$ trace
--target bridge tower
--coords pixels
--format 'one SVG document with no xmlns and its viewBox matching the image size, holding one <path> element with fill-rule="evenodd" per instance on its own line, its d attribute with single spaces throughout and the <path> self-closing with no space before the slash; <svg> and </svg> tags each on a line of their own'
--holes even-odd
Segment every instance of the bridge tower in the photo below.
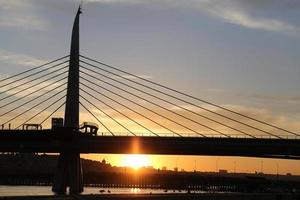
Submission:
<svg viewBox="0 0 300 200">
<path fill-rule="evenodd" d="M 69 65 L 69 70 L 67 90 L 64 128 L 77 129 L 79 126 L 79 17 L 81 13 L 81 7 L 79 7 L 77 12 L 73 26 L 71 42 L 70 58 Z M 52 189 L 55 193 L 62 194 L 66 193 L 68 185 L 70 193 L 75 194 L 83 192 L 83 181 L 82 168 L 80 158 L 80 153 L 72 151 L 64 151 L 60 152 L 57 169 L 55 174 L 54 183 Z"/>
</svg>

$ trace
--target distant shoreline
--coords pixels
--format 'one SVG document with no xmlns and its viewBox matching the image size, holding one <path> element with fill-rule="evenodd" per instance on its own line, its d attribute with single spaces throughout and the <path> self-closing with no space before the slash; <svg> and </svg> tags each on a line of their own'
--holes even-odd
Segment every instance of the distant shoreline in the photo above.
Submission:
<svg viewBox="0 0 300 200">
<path fill-rule="evenodd" d="M 86 159 L 82 159 L 84 175 L 84 183 L 85 187 L 100 188 L 129 188 L 179 190 L 193 190 L 211 192 L 266 192 L 270 193 L 274 192 L 278 193 L 285 192 L 300 192 L 300 176 L 286 175 L 274 175 L 259 173 L 254 174 L 240 173 L 230 173 L 225 170 L 218 172 L 191 172 L 164 170 L 159 170 L 152 167 L 147 167 L 139 169 L 138 173 L 133 169 L 125 167 L 115 167 L 105 161 L 100 162 Z M 0 154 L 0 163 L 4 163 L 0 167 L 0 185 L 22 186 L 49 186 L 53 185 L 53 178 L 56 167 L 58 157 L 54 155 L 22 154 Z"/>
</svg>

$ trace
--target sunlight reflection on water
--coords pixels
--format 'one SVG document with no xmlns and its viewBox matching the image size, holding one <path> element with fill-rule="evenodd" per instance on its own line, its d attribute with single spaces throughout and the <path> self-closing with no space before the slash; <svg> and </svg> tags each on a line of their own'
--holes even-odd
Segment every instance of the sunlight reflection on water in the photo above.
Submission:
<svg viewBox="0 0 300 200">
<path fill-rule="evenodd" d="M 141 191 L 141 189 L 137 188 L 131 188 L 131 192 L 137 194 L 135 193 L 140 193 Z"/>
</svg>

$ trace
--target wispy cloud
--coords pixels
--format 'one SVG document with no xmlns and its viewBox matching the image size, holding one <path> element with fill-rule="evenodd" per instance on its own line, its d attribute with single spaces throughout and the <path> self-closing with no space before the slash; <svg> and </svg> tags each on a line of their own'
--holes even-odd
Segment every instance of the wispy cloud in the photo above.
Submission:
<svg viewBox="0 0 300 200">
<path fill-rule="evenodd" d="M 199 11 L 205 13 L 210 16 L 225 21 L 223 22 L 234 24 L 251 29 L 257 29 L 267 31 L 278 32 L 296 36 L 300 33 L 300 27 L 299 27 L 291 22 L 283 19 L 281 10 L 284 9 L 286 13 L 290 9 L 300 9 L 300 3 L 296 1 L 281 1 L 277 0 L 269 1 L 271 0 L 258 1 L 254 0 L 249 1 L 241 0 L 189 0 L 185 1 L 179 0 L 151 0 L 147 1 L 143 0 L 86 0 L 84 4 L 94 3 L 117 4 L 150 5 L 155 5 L 166 8 L 183 9 L 190 9 Z M 28 27 L 40 30 L 46 29 L 47 24 L 38 13 L 36 7 L 37 2 L 32 0 L 23 1 L 21 0 L 13 0 L 9 1 L 5 0 L 0 0 L 1 7 L 0 10 L 0 26 L 25 28 Z M 276 12 L 276 17 L 265 15 L 267 11 Z"/>
<path fill-rule="evenodd" d="M 229 109 L 239 113 L 243 115 L 251 117 L 268 123 L 274 125 L 290 130 L 297 132 L 300 126 L 299 122 L 291 117 L 281 113 L 276 114 L 271 110 L 266 108 L 245 106 L 244 105 L 226 104 L 221 106 Z M 199 106 L 217 113 L 247 124 L 263 130 L 268 131 L 274 134 L 283 135 L 290 135 L 285 132 L 280 131 L 273 128 L 244 117 L 225 111 L 219 108 L 204 104 Z M 258 131 L 240 124 L 233 121 L 219 116 L 208 112 L 198 107 L 190 105 L 179 105 L 184 108 L 213 119 L 230 126 L 243 131 L 248 132 L 255 135 L 261 135 L 267 136 L 265 133 Z M 234 131 L 226 128 L 219 124 L 213 123 L 209 120 L 204 121 L 200 120 L 200 121 L 205 122 L 204 124 L 219 130 L 227 132 L 227 130 L 229 134 L 241 134 Z M 193 118 L 197 116 L 193 114 L 190 114 L 186 111 L 177 107 L 173 106 L 169 108 L 178 113 L 182 113 L 184 115 Z"/>
<path fill-rule="evenodd" d="M 266 0 L 262 1 L 228 0 L 189 0 L 185 1 L 179 0 L 153 0 L 149 1 L 139 0 L 87 0 L 87 3 L 107 3 L 148 4 L 154 4 L 159 6 L 172 8 L 179 9 L 190 9 L 199 11 L 205 13 L 210 16 L 221 20 L 227 23 L 235 24 L 246 28 L 253 29 L 257 29 L 267 31 L 278 32 L 294 36 L 298 36 L 300 32 L 300 27 L 292 23 L 281 18 L 281 9 L 286 9 L 284 10 L 295 8 L 300 8 L 300 3 L 296 1 L 280 1 L 276 0 L 272 1 Z M 276 18 L 272 17 L 266 17 L 265 13 L 266 11 L 277 12 Z"/>
<path fill-rule="evenodd" d="M 213 0 L 206 2 L 202 1 L 202 2 L 198 4 L 198 8 L 206 12 L 212 16 L 219 18 L 226 22 L 242 26 L 247 28 L 256 29 L 262 29 L 260 30 L 279 32 L 289 34 L 295 34 L 300 33 L 300 28 L 288 22 L 284 21 L 280 19 L 276 19 L 264 17 L 262 17 L 263 13 L 256 11 L 246 9 L 244 4 L 241 4 L 233 0 L 229 1 L 225 1 Z"/>
<path fill-rule="evenodd" d="M 18 98 L 19 98 L 29 95 L 30 98 L 34 98 L 46 93 L 51 92 L 57 92 L 61 91 L 66 88 L 66 81 L 65 79 L 59 82 L 55 82 L 59 80 L 59 79 L 45 81 L 44 79 L 38 79 L 38 80 L 31 83 L 23 84 L 21 84 L 30 81 L 30 79 L 26 78 L 28 79 L 25 79 L 21 82 L 19 81 L 15 83 L 13 82 L 19 79 L 10 79 L 10 83 L 11 81 L 12 83 L 5 87 L 0 88 L 0 93 L 5 93 L 5 95 L 14 95 L 11 97 Z M 64 77 L 65 76 L 59 76 L 60 79 Z M 16 87 L 15 89 L 11 90 L 10 89 L 14 87 Z M 10 102 L 11 99 L 6 100 Z M 48 78 L 52 76 L 50 76 L 45 77 Z M 33 85 L 37 85 L 35 86 L 33 88 Z"/>
<path fill-rule="evenodd" d="M 9 51 L 2 49 L 0 49 L 0 62 L 2 66 L 8 65 L 11 66 L 16 66 L 22 68 L 32 68 L 46 63 L 48 61 L 38 58 L 36 58 L 32 56 L 24 54 L 20 54 Z M 40 79 L 37 79 L 35 83 L 42 82 L 36 86 L 27 90 L 23 92 L 17 93 L 19 94 L 14 96 L 16 97 L 21 97 L 28 93 L 32 92 L 54 82 L 54 80 L 44 81 L 43 80 L 47 79 L 55 75 L 63 72 L 67 70 L 65 69 L 60 68 L 64 66 L 63 64 L 53 68 L 47 69 L 46 71 L 38 75 L 41 76 L 46 75 L 48 75 Z M 13 87 L 18 86 L 18 87 L 11 91 L 12 90 L 5 92 L 6 95 L 10 95 L 23 90 L 25 88 L 29 86 L 28 84 L 25 85 L 21 84 L 31 80 L 30 78 L 22 79 L 22 81 L 17 81 L 21 77 L 16 77 L 3 82 L 2 84 L 10 83 L 9 85 L 0 88 L 0 92 L 3 92 Z M 46 88 L 41 91 L 42 92 L 46 92 L 59 85 L 58 82 L 57 84 L 53 84 L 52 87 Z M 0 79 L 3 79 L 8 77 L 11 75 L 4 74 L 0 74 Z M 36 93 L 35 96 L 40 94 L 41 93 Z M 64 77 L 61 74 L 60 78 Z M 49 72 L 49 75 L 45 74 Z M 21 70 L 22 71 L 25 69 Z M 50 74 L 51 71 L 51 76 Z M 32 84 L 34 83 L 29 83 Z"/>
<path fill-rule="evenodd" d="M 46 62 L 47 61 L 37 58 L 35 58 L 31 56 L 24 54 L 20 54 L 12 52 L 2 49 L 0 49 L 0 62 L 2 62 L 8 64 L 12 64 L 22 66 L 27 66 L 32 67 L 40 65 Z"/>
<path fill-rule="evenodd" d="M 286 1 L 272 0 L 274 1 L 267 0 L 259 1 L 255 0 L 251 1 L 241 0 L 190 0 L 185 1 L 179 0 L 151 0 L 147 1 L 143 0 L 85 0 L 84 4 L 94 3 L 113 4 L 151 5 L 155 5 L 166 8 L 181 9 L 190 9 L 205 13 L 210 16 L 221 20 L 227 23 L 235 24 L 250 29 L 257 29 L 267 31 L 278 32 L 296 36 L 300 33 L 300 27 L 287 20 L 282 18 L 282 8 L 286 12 L 290 9 L 300 9 L 300 2 L 288 0 Z M 30 28 L 41 30 L 46 29 L 47 23 L 38 14 L 36 7 L 37 2 L 32 0 L 23 1 L 21 0 L 13 0 L 9 1 L 5 0 L 0 0 L 1 7 L 0 10 L 0 26 Z M 276 17 L 265 15 L 265 12 L 277 12 Z"/>
<path fill-rule="evenodd" d="M 140 0 L 87 0 L 83 2 L 86 3 L 146 3 Z"/>
<path fill-rule="evenodd" d="M 47 26 L 45 21 L 42 20 L 40 16 L 39 17 L 35 11 L 34 6 L 36 2 L 31 1 L 13 0 L 7 1 L 9 0 L 0 0 L 0 26 L 11 27 L 22 28 L 26 28 L 30 27 L 30 29 L 40 30 L 44 30 Z"/>
<path fill-rule="evenodd" d="M 267 101 L 286 103 L 295 104 L 299 104 L 300 102 L 300 96 L 277 96 L 273 95 L 257 94 L 252 95 L 254 96 L 250 96 L 250 97 L 258 99 Z"/>
</svg>

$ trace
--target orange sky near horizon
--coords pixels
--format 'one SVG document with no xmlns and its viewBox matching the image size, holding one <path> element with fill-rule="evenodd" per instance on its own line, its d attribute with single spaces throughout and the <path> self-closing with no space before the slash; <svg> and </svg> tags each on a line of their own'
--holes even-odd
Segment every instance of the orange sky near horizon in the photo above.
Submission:
<svg viewBox="0 0 300 200">
<path fill-rule="evenodd" d="M 187 171 L 192 171 L 196 168 L 197 171 L 206 172 L 215 172 L 221 169 L 225 169 L 229 172 L 236 172 L 238 173 L 243 172 L 250 173 L 261 172 L 268 174 L 277 174 L 277 169 L 279 174 L 283 174 L 290 173 L 294 175 L 300 175 L 300 162 L 296 160 L 292 160 L 257 158 L 244 157 L 212 156 L 180 156 L 174 155 L 170 156 L 162 155 L 142 155 L 143 159 L 142 163 L 145 163 L 144 159 L 147 159 L 149 164 L 155 168 L 167 167 L 167 169 L 173 170 L 177 166 L 179 170 L 183 169 Z M 81 157 L 83 158 L 97 160 L 101 161 L 103 159 L 114 166 L 126 166 L 126 157 L 131 154 L 123 155 L 125 154 L 82 154 Z"/>
</svg>

